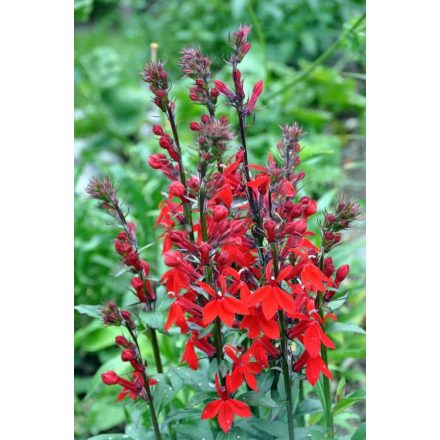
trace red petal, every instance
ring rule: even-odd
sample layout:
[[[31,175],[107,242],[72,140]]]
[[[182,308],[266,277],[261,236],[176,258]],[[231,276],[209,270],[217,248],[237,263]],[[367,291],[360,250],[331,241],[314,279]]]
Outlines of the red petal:
[[[245,403],[241,401],[234,399],[228,399],[228,404],[232,410],[234,414],[240,417],[251,417],[251,412],[249,406]]]
[[[225,401],[220,410],[218,414],[218,421],[221,428],[224,432],[228,432],[231,428],[234,416],[233,412],[229,404],[229,401]]]
[[[249,373],[245,373],[245,378],[246,382],[252,390],[257,391],[258,391],[258,387],[256,379],[253,375]]]
[[[209,294],[215,298],[217,296],[213,288],[207,284],[203,282],[199,281],[197,281],[197,284],[201,287]]]
[[[195,352],[193,344],[191,341],[188,341],[186,345],[181,360],[181,364],[185,361],[187,362],[189,367],[194,370],[197,370],[198,366],[198,359]]]
[[[236,314],[245,315],[249,314],[248,309],[244,304],[243,302],[235,298],[231,297],[227,297],[223,300],[227,305],[227,307],[232,309],[233,312],[234,310]]]
[[[267,294],[269,295],[266,295],[262,303],[262,310],[264,315],[267,320],[271,319],[275,314],[277,312],[278,308],[277,298],[272,294]],[[271,292],[273,292],[273,288],[270,288]]]
[[[292,297],[281,289],[277,287],[276,292],[277,298],[279,306],[285,311],[289,313],[294,313],[296,310],[294,301]]]
[[[204,419],[209,419],[213,418],[217,415],[221,408],[223,404],[223,400],[214,400],[216,401],[209,402],[205,407],[202,413],[201,418]]]
[[[219,303],[217,300],[213,300],[205,305],[203,311],[203,321],[204,325],[208,325],[211,322],[218,316],[219,312]]]
[[[319,378],[321,370],[321,362],[322,362],[320,357],[316,357],[318,358],[309,358],[306,365],[306,376],[311,385],[315,385]]]
[[[262,330],[266,336],[272,339],[278,339],[280,335],[278,323],[274,320],[273,319],[269,320],[266,320],[262,317],[259,321]]]
[[[220,302],[219,303],[219,317],[222,322],[231,327],[232,327],[235,319],[235,315],[233,311],[231,311],[226,302],[224,300]]]
[[[169,311],[167,321],[164,327],[164,331],[167,332],[168,332],[169,329],[175,321],[176,317],[176,303],[173,303],[170,308]]]
[[[315,358],[319,356],[321,345],[321,341],[319,331],[316,327],[316,325],[309,325],[304,334],[303,341],[306,349],[310,356],[310,357]]]
[[[255,306],[255,305],[260,303],[262,301],[263,297],[267,291],[270,287],[268,286],[263,286],[255,291],[249,298],[246,303],[246,306],[249,307]]]
[[[290,266],[285,267],[279,274],[277,278],[277,282],[280,282],[290,277],[291,277],[292,271],[293,271],[293,267],[289,265]]]

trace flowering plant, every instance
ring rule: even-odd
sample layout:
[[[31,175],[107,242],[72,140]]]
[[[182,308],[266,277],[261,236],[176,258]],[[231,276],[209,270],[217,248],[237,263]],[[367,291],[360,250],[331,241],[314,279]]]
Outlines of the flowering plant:
[[[181,59],[182,73],[193,81],[188,93],[190,100],[206,109],[200,120],[188,124],[196,136],[197,168],[188,168],[183,156],[169,77],[162,62],[151,62],[145,68],[143,76],[153,96],[153,101],[167,122],[151,128],[163,153],[152,154],[147,160],[151,167],[162,172],[170,182],[166,195],[160,204],[156,227],[161,229],[163,261],[168,268],[159,279],[169,303],[167,318],[161,331],[172,336],[175,328],[186,337],[180,361],[194,371],[202,369],[201,363],[208,364],[206,390],[199,403],[204,402],[199,414],[200,419],[217,419],[219,428],[226,433],[236,424],[254,438],[260,438],[254,424],[240,421],[249,419],[270,420],[274,429],[281,429],[283,438],[295,439],[295,419],[304,430],[304,420],[294,412],[301,402],[301,389],[305,380],[314,387],[320,382],[327,439],[335,435],[330,382],[333,377],[328,365],[328,349],[337,349],[326,331],[327,324],[337,319],[331,304],[349,271],[348,264],[335,268],[330,252],[342,243],[342,234],[359,215],[359,205],[341,196],[334,209],[325,213],[320,222],[321,235],[315,238],[308,226],[309,219],[317,213],[317,202],[302,193],[301,183],[305,176],[300,167],[302,129],[296,123],[282,125],[276,158],[269,153],[267,163],[259,165],[249,163],[246,133],[258,107],[258,100],[263,90],[263,81],[258,81],[247,96],[239,66],[251,47],[248,41],[251,26],[241,26],[230,38],[231,53],[228,60],[231,71],[231,84],[211,78],[211,60],[195,48],[183,48]],[[111,180],[107,177],[91,180],[87,191],[115,220],[121,229],[115,239],[115,249],[127,270],[132,273],[131,285],[136,301],[131,311],[119,309],[112,300],[102,306],[101,313],[104,324],[123,327],[127,334],[116,337],[115,344],[122,348],[121,359],[131,367],[130,379],[108,370],[101,375],[103,383],[123,387],[117,400],[127,397],[147,401],[156,439],[177,435],[171,428],[166,435],[163,428],[186,414],[179,416],[166,399],[159,403],[153,393],[162,380],[173,385],[170,374],[163,370],[160,346],[155,326],[142,322],[142,317],[156,310],[160,287],[150,279],[150,265],[142,259],[136,236],[136,225],[127,219]],[[151,377],[139,343],[139,335],[144,329],[149,333],[158,376]],[[237,135],[226,117],[217,115],[220,101],[235,109],[238,129]],[[279,409],[268,418],[259,413],[258,406],[269,407],[273,404]],[[270,396],[270,389],[278,396],[278,405]]]

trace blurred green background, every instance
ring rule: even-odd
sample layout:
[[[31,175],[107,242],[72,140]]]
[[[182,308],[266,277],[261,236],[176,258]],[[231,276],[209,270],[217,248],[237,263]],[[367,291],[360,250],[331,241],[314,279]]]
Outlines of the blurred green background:
[[[117,275],[121,268],[113,250],[114,226],[85,196],[84,188],[92,175],[111,173],[132,217],[138,224],[138,235],[141,246],[153,243],[142,255],[151,265],[154,278],[163,271],[159,245],[155,242],[159,234],[153,227],[165,179],[148,167],[146,160],[150,153],[158,151],[157,141],[151,137],[151,124],[160,120],[139,74],[150,57],[150,42],[158,42],[159,58],[165,61],[173,81],[172,94],[177,99],[177,117],[183,145],[190,147],[194,141],[187,124],[201,115],[201,108],[190,103],[187,97],[188,82],[182,78],[177,64],[180,49],[187,45],[200,45],[205,53],[213,58],[212,72],[220,79],[229,80],[223,60],[228,54],[227,35],[241,23],[253,25],[250,40],[253,48],[241,66],[248,91],[258,79],[263,79],[265,85],[255,123],[248,130],[252,162],[262,161],[275,146],[280,135],[279,124],[298,121],[307,133],[303,141],[302,168],[307,174],[303,190],[318,200],[320,210],[331,206],[340,191],[358,199],[363,207],[365,195],[365,23],[360,23],[353,32],[349,30],[365,11],[364,0],[232,0],[151,1],[145,0],[75,0],[75,305],[95,305],[112,298],[125,305],[131,298],[127,293],[128,277]],[[120,363],[118,350],[113,347],[114,329],[101,327],[99,321],[85,314],[75,313],[75,433],[77,440],[107,432],[122,432],[130,416],[121,404],[115,404],[116,389],[100,385],[99,373]],[[365,260],[364,229],[362,221],[347,238],[347,244],[337,249],[334,256],[337,263],[350,263],[352,271],[347,286],[350,290],[348,301],[342,301],[338,310],[341,321],[365,326]],[[365,380],[365,335],[340,330],[332,335],[339,349],[331,354],[330,361],[336,379],[333,386],[345,381],[346,393],[363,388]],[[365,419],[363,403],[358,403],[348,411],[338,414],[336,422],[349,439]],[[171,339],[160,334],[162,346],[166,346],[166,364],[178,365],[183,339],[176,335]],[[189,147],[185,158],[189,165],[194,158]],[[231,110],[222,105],[220,112],[229,115]]]

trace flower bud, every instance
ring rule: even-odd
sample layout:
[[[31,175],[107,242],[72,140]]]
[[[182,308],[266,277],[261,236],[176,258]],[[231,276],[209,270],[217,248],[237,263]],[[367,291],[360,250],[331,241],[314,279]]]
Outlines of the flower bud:
[[[292,225],[292,227],[293,231],[299,234],[303,234],[307,229],[307,222],[303,219],[302,219],[295,221]]]
[[[228,251],[223,251],[218,255],[217,260],[217,262],[219,266],[223,266],[227,265],[229,261],[230,255]]]
[[[269,243],[273,243],[275,240],[275,231],[276,225],[275,221],[271,220],[266,220],[268,221],[264,222],[264,228],[266,231],[267,238]]]
[[[132,350],[128,349],[126,349],[122,351],[121,356],[121,360],[125,362],[129,362],[133,360],[135,360],[135,355]]]
[[[168,150],[172,148],[172,142],[168,135],[163,135],[165,136],[161,136],[159,140],[159,144],[161,148]]]
[[[330,256],[325,258],[323,266],[323,271],[326,276],[329,277],[334,273],[335,269],[335,266],[334,268],[332,257],[331,258]]]
[[[345,264],[347,265],[344,265],[340,266],[336,272],[335,278],[335,282],[339,283],[343,281],[348,275],[350,270],[349,265]]]
[[[317,202],[314,200],[309,200],[309,201],[307,204],[307,205],[304,210],[304,215],[308,217],[316,213],[317,211]]]
[[[157,154],[153,154],[148,158],[148,162],[150,166],[154,169],[160,169],[169,162],[167,158],[164,154],[160,153],[155,153]]]
[[[172,250],[163,254],[164,261],[166,266],[171,267],[176,267],[180,265],[182,261],[182,256],[178,253],[180,252]]]
[[[291,212],[290,214],[292,218],[297,218],[301,216],[303,211],[303,206],[299,203],[297,204],[296,204],[292,207]]]
[[[122,231],[118,233],[117,238],[119,240],[125,240],[127,239],[127,235],[125,231]]]
[[[223,219],[227,218],[227,217],[229,213],[228,209],[223,205],[216,205],[213,211],[213,216],[215,221],[218,222],[222,221]]]
[[[115,337],[115,343],[120,346],[126,348],[130,346],[130,342],[123,336],[120,335]]]
[[[131,321],[131,314],[130,312],[126,310],[122,310],[121,313],[122,318],[126,321],[128,322]]]
[[[192,131],[200,131],[200,124],[196,122],[191,122],[189,126]]]
[[[171,196],[179,197],[180,198],[184,195],[186,191],[184,186],[181,182],[177,181],[175,181],[171,183],[169,187],[169,192]]]
[[[161,126],[159,125],[153,125],[152,128],[153,133],[158,136],[163,136],[165,134]]]
[[[119,380],[119,376],[113,371],[109,371],[102,373],[101,378],[104,383],[108,385],[112,385],[117,384]]]
[[[201,258],[201,264],[204,265],[208,265],[209,263],[209,253],[211,249],[211,247],[208,243],[204,242],[202,242],[199,247]]]
[[[194,192],[195,192],[199,191],[200,187],[200,183],[199,179],[195,176],[190,176],[190,177],[187,182],[187,184],[190,190]]]

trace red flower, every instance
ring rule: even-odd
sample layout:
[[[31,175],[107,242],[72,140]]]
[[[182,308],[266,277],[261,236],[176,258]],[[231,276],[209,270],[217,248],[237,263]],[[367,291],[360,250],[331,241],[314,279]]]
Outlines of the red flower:
[[[245,107],[244,111],[247,116],[251,114],[255,107],[257,100],[263,89],[263,81],[259,80],[255,85],[251,96],[248,102]]]
[[[229,376],[226,377],[226,386],[220,387],[220,386],[217,374],[215,377],[215,382],[217,393],[220,399],[208,403],[203,410],[201,417],[203,419],[210,419],[216,417],[221,428],[224,432],[228,432],[231,427],[235,416],[242,417],[251,417],[251,412],[249,406],[245,403],[238,400],[229,398],[229,394],[228,389],[232,389]]]
[[[264,316],[268,320],[274,316],[278,309],[281,309],[289,313],[295,313],[295,304],[292,297],[278,286],[280,282],[290,277],[292,270],[292,266],[287,266],[280,272],[276,278],[271,273],[272,260],[266,267],[266,278],[270,284],[259,288],[254,293],[248,300],[246,304],[249,308],[261,303]]]
[[[301,274],[301,280],[305,287],[305,288],[314,292],[318,291],[325,292],[326,288],[322,282],[326,282],[330,286],[332,283],[331,279],[326,276],[320,271],[318,267],[313,264],[312,262],[308,262],[303,268]]]
[[[205,326],[212,322],[215,318],[219,317],[222,322],[231,327],[232,327],[235,319],[235,314],[248,315],[248,310],[243,302],[231,296],[225,296],[226,292],[226,282],[223,276],[219,276],[219,282],[221,289],[217,294],[212,287],[205,283],[198,281],[197,284],[205,290],[210,295],[214,298],[203,307],[203,322]]]
[[[234,347],[230,345],[225,345],[224,350],[229,357],[233,362],[233,369],[230,376],[232,388],[237,390],[245,380],[249,387],[255,391],[258,391],[257,381],[254,375],[259,374],[263,367],[257,362],[251,360],[253,353],[250,351],[243,353],[239,351]]]

